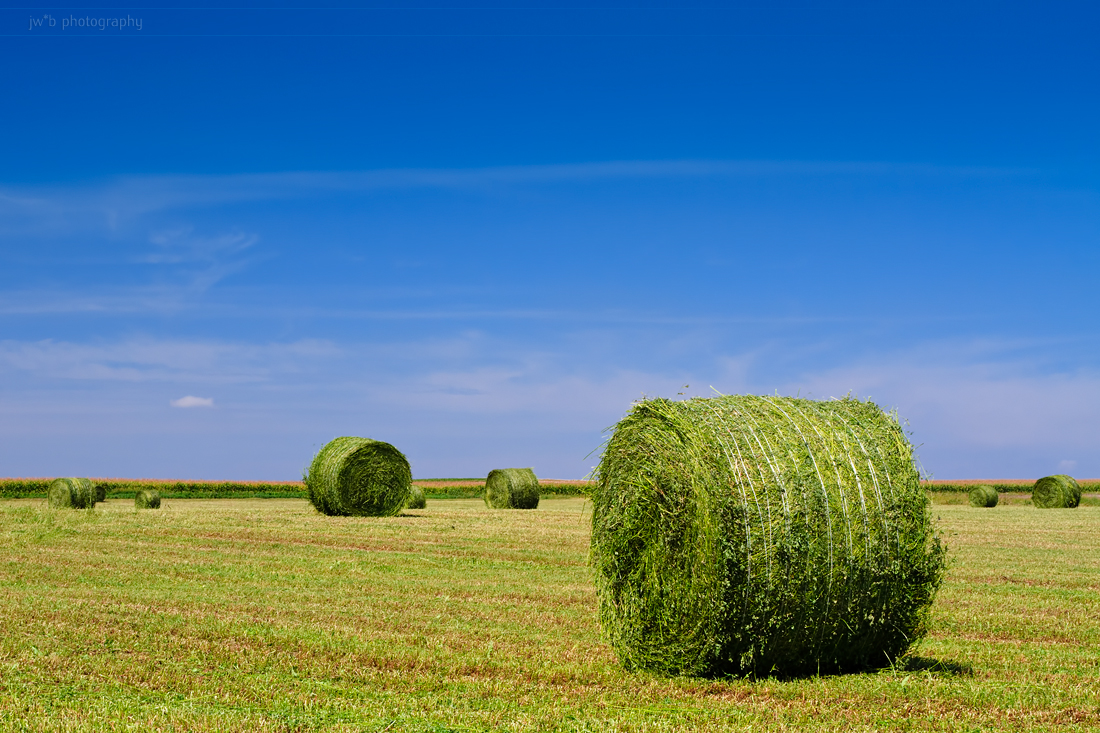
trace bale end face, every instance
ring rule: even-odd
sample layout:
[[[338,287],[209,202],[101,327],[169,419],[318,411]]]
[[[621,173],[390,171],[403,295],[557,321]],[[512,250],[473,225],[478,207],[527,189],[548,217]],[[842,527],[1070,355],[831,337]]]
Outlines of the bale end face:
[[[1039,508],[1075,508],[1079,505],[1081,498],[1081,488],[1073,477],[1066,475],[1053,475],[1039,479],[1033,488],[1032,499],[1033,505]]]
[[[159,509],[161,506],[161,497],[158,491],[151,489],[146,489],[138,492],[135,496],[135,509]]]
[[[532,468],[510,468],[506,469],[495,469],[490,472],[486,480],[484,499],[486,507],[500,509],[534,509],[538,507],[540,497],[538,480]]]
[[[999,494],[994,487],[987,485],[976,485],[969,490],[969,502],[971,506],[981,508],[989,508],[996,507],[999,501]]]

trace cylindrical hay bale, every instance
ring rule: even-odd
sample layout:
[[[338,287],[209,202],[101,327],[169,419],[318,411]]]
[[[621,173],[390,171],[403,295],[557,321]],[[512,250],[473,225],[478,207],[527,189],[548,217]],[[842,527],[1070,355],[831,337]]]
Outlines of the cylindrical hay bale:
[[[540,498],[538,480],[532,468],[493,469],[487,476],[484,498],[486,505],[491,508],[528,509],[536,509]]]
[[[145,489],[137,492],[135,496],[135,509],[159,509],[161,505],[161,497],[158,491],[154,489]]]
[[[95,485],[95,499],[96,503],[105,501],[108,492],[108,488],[106,483],[100,483]]]
[[[47,493],[48,506],[62,508],[92,508],[96,502],[95,485],[86,478],[59,478],[50,483]]]
[[[994,487],[987,485],[976,485],[970,489],[968,494],[970,506],[984,508],[996,507],[999,501],[999,493]]]
[[[412,477],[409,464],[405,456],[393,446],[387,443],[358,437],[339,437],[326,444],[314,458],[304,479],[310,501],[317,510],[327,515],[342,516],[393,516],[400,512],[407,500]]]
[[[727,396],[673,401],[661,399],[639,402],[613,430],[596,472],[590,560],[593,566],[602,628],[625,667],[669,674],[805,674],[862,669],[891,663],[925,633],[929,608],[943,576],[944,550],[932,527],[929,505],[913,463],[912,448],[897,421],[873,403],[850,399],[823,402],[781,397]]]
[[[409,494],[405,507],[411,509],[421,509],[426,508],[426,497],[421,487],[414,485],[410,485]]]
[[[1034,486],[1032,496],[1032,504],[1038,508],[1075,508],[1079,505],[1081,497],[1081,488],[1073,477],[1066,475],[1053,475],[1039,479]]]

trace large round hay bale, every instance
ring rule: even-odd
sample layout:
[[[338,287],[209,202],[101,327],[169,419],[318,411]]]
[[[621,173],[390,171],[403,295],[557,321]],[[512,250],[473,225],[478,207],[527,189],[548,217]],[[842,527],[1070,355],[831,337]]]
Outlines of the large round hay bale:
[[[969,490],[968,495],[970,505],[974,507],[987,508],[996,507],[999,501],[999,493],[993,486],[987,485],[975,485]]]
[[[405,507],[411,509],[421,509],[426,508],[426,497],[421,487],[415,485],[411,485],[409,491],[408,498]]]
[[[48,506],[62,508],[92,508],[96,502],[96,493],[94,484],[86,478],[57,478],[50,484],[47,493]]]
[[[912,448],[895,417],[870,402],[848,399],[821,402],[781,397],[727,396],[674,401],[659,399],[639,402],[613,430],[596,472],[590,560],[593,566],[602,628],[625,667],[669,674],[801,674],[853,670],[890,664],[925,633],[928,611],[943,576],[945,551],[933,530],[927,498],[913,464]]]
[[[314,458],[304,479],[310,501],[323,514],[338,516],[395,516],[405,506],[412,476],[409,464],[405,456],[389,443],[358,437],[338,437],[324,446]]]
[[[1039,508],[1075,508],[1079,505],[1081,497],[1081,488],[1073,477],[1066,475],[1053,475],[1039,479],[1033,487],[1032,500],[1033,505]]]
[[[99,483],[94,486],[95,494],[95,499],[96,503],[105,501],[108,493],[108,487],[106,483]]]
[[[492,469],[486,480],[484,499],[487,507],[505,509],[536,509],[540,499],[538,479],[531,468]]]
[[[159,509],[161,506],[161,496],[157,490],[153,489],[144,489],[137,492],[135,496],[135,509]]]

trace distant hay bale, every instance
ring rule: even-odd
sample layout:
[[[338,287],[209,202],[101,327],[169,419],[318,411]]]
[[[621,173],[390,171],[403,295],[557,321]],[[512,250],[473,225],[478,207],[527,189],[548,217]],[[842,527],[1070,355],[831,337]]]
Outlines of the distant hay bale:
[[[538,507],[540,495],[538,479],[531,468],[493,469],[486,478],[484,501],[488,507],[502,509],[534,509]]]
[[[135,496],[135,509],[159,509],[161,505],[161,496],[157,490],[153,489],[144,489],[137,492]]]
[[[1034,486],[1032,496],[1032,504],[1038,508],[1075,508],[1079,505],[1081,498],[1081,488],[1075,479],[1067,475],[1053,475],[1039,479]]]
[[[58,508],[92,508],[96,502],[96,492],[94,484],[86,478],[56,478],[50,485],[47,492],[48,506]]]
[[[108,485],[104,483],[100,483],[95,485],[95,489],[96,503],[105,501],[108,491]]]
[[[999,501],[999,493],[994,487],[987,485],[974,485],[968,493],[970,505],[974,507],[989,508],[996,507]]]
[[[409,494],[405,506],[410,509],[421,509],[426,508],[427,500],[422,488],[416,485],[410,485]]]
[[[405,456],[393,446],[387,443],[358,437],[338,437],[324,446],[314,458],[304,479],[309,499],[315,508],[323,514],[335,516],[393,516],[400,512],[407,500],[412,477],[409,464]]]
[[[657,399],[640,402],[613,428],[595,475],[590,559],[594,573],[602,628],[625,667],[675,675],[796,675],[857,670],[892,663],[926,632],[928,611],[943,576],[945,551],[933,530],[927,494],[921,488],[910,445],[896,419],[871,402],[848,399],[821,402],[783,397],[726,396],[675,401]]]

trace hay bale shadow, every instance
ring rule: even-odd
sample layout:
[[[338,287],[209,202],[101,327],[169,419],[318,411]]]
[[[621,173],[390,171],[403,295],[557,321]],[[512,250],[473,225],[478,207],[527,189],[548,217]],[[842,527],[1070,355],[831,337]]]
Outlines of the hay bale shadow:
[[[950,660],[943,660],[926,657],[914,656],[907,658],[899,668],[905,671],[914,672],[926,671],[936,674],[952,676],[971,676],[975,673],[973,667],[968,664],[955,662]]]

